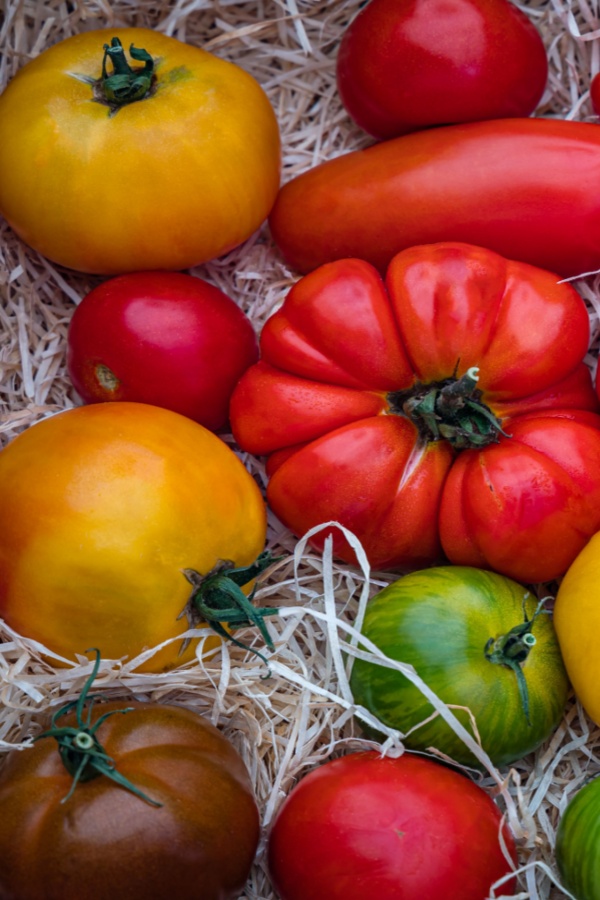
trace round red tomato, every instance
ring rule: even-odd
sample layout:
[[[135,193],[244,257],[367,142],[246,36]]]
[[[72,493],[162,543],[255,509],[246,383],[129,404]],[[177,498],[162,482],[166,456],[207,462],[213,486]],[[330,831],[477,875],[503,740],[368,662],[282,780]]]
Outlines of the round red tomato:
[[[553,274],[465,244],[443,243],[408,249],[393,258],[385,284],[371,264],[350,258],[320,267],[296,283],[277,312],[266,323],[261,336],[261,360],[244,374],[232,396],[231,423],[237,442],[249,452],[269,455],[267,499],[275,514],[298,536],[321,523],[340,522],[359,538],[374,568],[420,568],[446,558],[453,563],[491,569],[522,583],[548,581],[563,574],[591,535],[600,529],[600,418],[591,376],[583,361],[589,342],[589,318],[581,296]],[[337,528],[333,530],[334,550],[340,558],[355,562],[355,555]],[[312,541],[321,547],[328,531],[324,528]]]
[[[125,275],[106,281],[85,296],[73,314],[68,333],[67,367],[70,377],[77,391],[86,403],[106,401],[136,401],[166,408],[183,414],[215,432],[227,422],[230,396],[239,377],[258,357],[257,339],[251,322],[238,305],[220,290],[203,280],[182,273],[145,272]]]
[[[463,775],[430,760],[405,753],[399,758],[381,757],[376,751],[356,753],[327,763],[312,771],[293,789],[277,815],[269,838],[268,859],[273,882],[282,900],[443,900],[481,900],[488,896],[490,885],[510,872],[511,866],[501,850],[501,814],[489,795]],[[506,827],[502,835],[513,861],[516,857],[514,842]],[[502,885],[502,893],[514,893],[513,879]]]
[[[348,27],[341,41],[337,63],[338,88],[344,106],[358,125],[377,138],[388,138],[430,126],[496,118],[527,116],[538,106],[546,84],[548,67],[544,43],[534,25],[516,6],[506,0],[370,0]]]
[[[96,771],[87,758],[85,772],[73,788],[74,770],[86,752],[67,750],[67,770],[54,739],[47,736],[28,749],[10,754],[0,776],[0,801],[3,812],[0,822],[0,896],[29,900],[56,900],[79,897],[89,900],[161,900],[172,895],[180,900],[233,900],[241,894],[256,851],[260,829],[259,815],[247,769],[237,751],[221,732],[191,710],[155,703],[115,701],[96,705],[88,727],[79,727],[75,714],[56,721],[57,727],[71,728],[70,744],[107,754],[117,776],[127,779],[129,788]],[[95,736],[100,746],[88,747]],[[87,709],[78,723],[87,721]],[[100,717],[109,714],[97,729]]]

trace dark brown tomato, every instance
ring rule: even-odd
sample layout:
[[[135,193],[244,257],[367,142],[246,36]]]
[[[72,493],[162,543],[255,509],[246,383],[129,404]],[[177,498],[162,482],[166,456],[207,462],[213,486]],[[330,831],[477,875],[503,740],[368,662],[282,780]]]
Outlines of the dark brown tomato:
[[[56,741],[50,737],[39,740],[31,749],[11,753],[0,773],[0,899],[5,900],[71,900],[77,896],[89,900],[193,900],[232,900],[240,895],[254,858],[259,835],[259,816],[246,767],[236,749],[215,727],[190,710],[166,705],[120,702],[96,705],[94,719],[108,710],[130,708],[130,713],[112,715],[98,728],[97,737],[115,764],[116,769],[148,797],[162,804],[158,808],[103,775],[79,784],[64,803],[74,780],[61,761]],[[71,715],[63,720],[65,725],[76,724]]]

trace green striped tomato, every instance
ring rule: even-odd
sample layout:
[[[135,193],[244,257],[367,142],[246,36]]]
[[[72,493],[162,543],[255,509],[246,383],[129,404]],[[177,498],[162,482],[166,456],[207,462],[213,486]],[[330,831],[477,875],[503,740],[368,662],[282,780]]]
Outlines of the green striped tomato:
[[[596,778],[585,785],[569,802],[560,820],[556,837],[555,854],[558,868],[565,887],[579,900],[600,900],[600,778]]]
[[[361,633],[389,658],[412,665],[423,680],[447,704],[469,708],[474,717],[484,750],[496,765],[507,764],[536,749],[553,732],[561,717],[568,694],[568,682],[550,614],[538,610],[538,600],[519,584],[498,574],[470,567],[444,566],[411,573],[387,586],[369,601]],[[419,689],[401,673],[374,662],[355,659],[350,682],[355,702],[370,711],[383,723],[404,733],[430,717],[435,710]],[[434,747],[461,763],[474,764],[473,753],[439,715],[405,738],[406,747],[419,750]],[[470,716],[465,710],[453,710],[458,719],[472,732]]]

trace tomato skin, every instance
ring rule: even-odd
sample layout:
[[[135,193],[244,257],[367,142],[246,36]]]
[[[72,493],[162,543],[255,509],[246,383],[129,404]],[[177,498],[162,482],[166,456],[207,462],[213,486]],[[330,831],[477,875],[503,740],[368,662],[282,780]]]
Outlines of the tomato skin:
[[[533,751],[555,731],[567,701],[569,686],[550,615],[539,613],[530,628],[536,642],[521,667],[527,686],[529,721],[525,710],[515,672],[505,665],[492,662],[485,656],[489,639],[496,640],[535,615],[539,601],[517,583],[491,572],[463,566],[445,566],[412,573],[386,587],[369,601],[361,632],[388,657],[413,666],[420,677],[448,705],[469,708],[475,719],[483,748],[497,766],[506,765]],[[406,733],[433,714],[435,710],[421,692],[400,673],[357,658],[352,665],[351,687],[355,701],[376,715],[384,724]],[[432,746],[461,764],[473,765],[476,759],[440,716],[405,737],[404,744],[411,749],[424,751]],[[471,733],[470,717],[460,709],[452,711]]]
[[[384,271],[395,254],[411,246],[442,241],[465,241],[487,247],[502,255],[571,276],[600,268],[600,202],[598,193],[590,188],[600,181],[600,133],[596,124],[556,120],[517,118],[472,123],[436,128],[400,137],[329,160],[296,177],[282,187],[269,219],[272,236],[289,265],[303,274],[333,260],[359,256]]]
[[[230,418],[234,435],[243,449],[269,457],[267,499],[275,514],[298,536],[324,522],[339,521],[359,538],[373,567],[415,569],[447,559],[456,564],[490,568],[525,584],[559,577],[600,524],[600,417],[590,373],[582,367],[589,340],[589,320],[584,302],[574,290],[551,273],[506,260],[485,249],[457,243],[442,243],[405,250],[391,263],[385,284],[370,264],[360,260],[342,260],[322,266],[294,284],[280,309],[266,322],[261,335],[261,360],[243,375],[232,396]],[[503,423],[498,442],[476,449],[456,449],[441,434],[434,438],[404,407],[414,394],[463,375],[472,367],[478,368],[481,400]],[[348,562],[357,559],[338,529],[333,531],[334,553]],[[311,540],[321,548],[328,532],[325,528]]]
[[[596,116],[600,116],[600,73],[597,73],[592,79],[590,86],[590,97],[593,111]]]
[[[85,296],[73,314],[68,331],[67,364],[69,375],[78,393],[86,403],[127,400],[161,406],[187,416],[215,432],[227,422],[230,396],[236,383],[245,370],[258,359],[258,342],[250,320],[232,299],[206,281],[182,273],[145,272],[127,274],[104,282]]]
[[[3,861],[0,877],[0,895],[24,900],[55,899],[79,896],[99,900],[125,896],[133,900],[158,900],[172,894],[186,900],[201,896],[206,900],[234,900],[239,896],[250,870],[259,838],[259,816],[246,766],[232,744],[206,720],[184,708],[151,703],[118,701],[94,706],[94,722],[102,712],[127,708],[133,711],[110,716],[99,728],[97,736],[119,772],[150,798],[163,804],[157,809],[103,775],[78,784],[68,801],[62,803],[72,785],[72,778],[61,762],[55,740],[46,737],[22,752],[12,752],[0,773],[0,795],[3,811],[0,827],[0,845]],[[74,715],[63,722],[75,726]]]
[[[182,270],[224,254],[250,236],[266,218],[276,196],[280,178],[280,141],[276,116],[260,85],[244,70],[201,49],[146,28],[113,28],[82,32],[51,47],[20,70],[0,97],[0,212],[23,241],[53,261],[79,271],[108,274],[155,269]],[[92,87],[84,78],[98,79],[102,72],[103,46],[117,36],[125,47],[145,48],[156,61],[156,88],[150,97],[128,104],[111,116],[109,107],[93,100]]]
[[[564,885],[577,900],[600,900],[600,780],[596,777],[581,788],[570,800],[560,819],[556,835],[555,856],[561,879]]]
[[[131,658],[165,640],[179,636],[189,627],[185,616],[178,620],[193,589],[182,571],[190,567],[204,576],[222,559],[249,566],[263,550],[266,533],[265,505],[256,483],[237,456],[217,436],[191,420],[173,412],[144,404],[123,402],[96,404],[67,410],[39,422],[13,440],[0,454],[0,615],[14,630],[45,645],[49,650],[71,660],[91,647],[98,647],[104,658]],[[175,641],[148,660],[140,670],[160,671],[193,658],[193,646],[182,656],[180,641]]]
[[[555,627],[567,671],[575,693],[590,718],[600,725],[600,703],[597,687],[600,676],[600,654],[598,638],[598,630],[600,623],[598,616],[598,583],[600,576],[600,534],[595,533],[569,567],[559,586],[556,598],[554,614]]]
[[[356,123],[374,137],[385,139],[430,126],[488,119],[528,116],[538,105],[547,82],[548,65],[543,40],[530,19],[513,4],[504,0],[404,0],[370,0],[350,24],[342,37],[337,58],[337,85],[343,104]]]
[[[352,754],[323,764],[305,776],[284,801],[271,830],[268,851],[269,869],[281,900],[411,900],[483,900],[493,882],[511,871],[499,844],[500,813],[486,793],[462,775],[439,764],[407,753],[398,758],[382,757],[374,751]],[[506,828],[503,833],[510,854],[515,860],[515,846]],[[514,883],[503,884],[503,893],[514,893]]]

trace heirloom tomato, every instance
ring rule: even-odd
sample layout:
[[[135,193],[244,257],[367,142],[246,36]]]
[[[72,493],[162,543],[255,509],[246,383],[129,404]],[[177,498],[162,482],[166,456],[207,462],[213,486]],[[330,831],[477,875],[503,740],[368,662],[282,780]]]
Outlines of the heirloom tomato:
[[[68,332],[67,363],[70,378],[84,402],[131,400],[164,407],[188,416],[211,430],[219,430],[227,421],[230,396],[239,377],[258,357],[257,339],[250,320],[231,298],[204,280],[181,273],[165,272],[129,273],[104,282],[85,296],[73,314]]]
[[[413,248],[395,256],[384,282],[371,264],[354,258],[327,264],[299,280],[262,330],[260,361],[243,375],[232,396],[230,419],[237,442],[251,453],[269,455],[267,500],[276,515],[297,535],[333,519],[358,536],[373,567],[415,569],[447,557],[452,563],[487,568],[527,583],[553,579],[563,573],[590,536],[600,528],[600,416],[590,373],[583,363],[589,341],[589,317],[578,292],[551,273],[505,259],[488,250],[461,244],[446,243]],[[334,550],[340,558],[353,562],[356,558],[338,529],[334,529]],[[321,547],[328,532],[322,530],[312,541]]]
[[[477,243],[507,257],[547,268],[569,277],[600,269],[600,192],[594,189],[600,178],[600,130],[597,124],[537,118],[517,118],[466,123],[424,130],[339,156],[300,174],[282,187],[269,218],[272,236],[289,265],[303,273],[336,259],[356,257],[369,261],[383,272],[396,252],[416,245],[448,240]]]
[[[565,887],[576,900],[600,900],[600,779],[596,776],[579,790],[568,803],[561,817],[556,835],[555,854],[560,875]]]
[[[11,628],[69,660],[95,646],[105,658],[130,658],[186,631],[195,620],[194,610],[184,613],[201,580],[224,561],[248,567],[263,550],[266,533],[265,505],[257,485],[236,454],[216,435],[184,416],[145,403],[99,403],[64,411],[31,426],[0,451],[0,615]],[[191,647],[182,655],[182,642],[175,640],[143,664],[145,669],[160,670],[191,658]]]
[[[388,138],[430,126],[485,119],[526,116],[533,112],[542,96],[547,80],[548,64],[543,40],[531,20],[512,3],[503,0],[369,0],[343,34],[337,58],[337,84],[343,104],[357,124],[376,138]]]
[[[161,33],[140,27],[84,31],[52,46],[21,68],[0,97],[0,212],[24,242],[57,263],[85,272],[111,274],[148,269],[184,269],[225,253],[249,237],[266,218],[276,196],[280,177],[280,142],[277,120],[266,95],[256,80],[237,65]]]
[[[575,693],[589,716],[595,723],[600,724],[600,697],[598,691],[600,676],[600,615],[599,598],[600,568],[600,533],[596,533],[571,564],[559,586],[554,609],[555,626],[565,665]]]
[[[326,763],[306,775],[286,798],[275,819],[269,838],[268,863],[275,887],[282,900],[428,900],[484,900],[493,882],[509,874],[512,868],[501,847],[501,834],[511,859],[516,860],[515,844],[508,829],[502,826],[500,812],[488,794],[463,775],[433,761],[407,753],[393,759],[370,751],[354,753]],[[514,878],[502,885],[502,893],[514,893]]]
[[[409,574],[380,591],[368,603],[361,633],[390,659],[411,665],[434,693],[449,706],[467,708],[474,717],[481,744],[495,765],[505,765],[536,749],[557,728],[566,704],[569,687],[551,617],[540,608],[539,601],[519,584],[498,574],[469,567],[450,566],[433,568]],[[436,711],[421,690],[400,672],[375,662],[354,659],[350,685],[356,702],[374,714],[381,722],[406,734],[404,745],[419,751],[433,747],[460,763],[474,765],[476,758],[440,715],[427,721]],[[464,709],[452,709],[456,716],[472,734],[471,718]]]
[[[73,730],[64,766],[55,740],[47,736],[22,751],[11,753],[0,773],[0,800],[3,812],[0,822],[0,896],[27,900],[53,900],[80,897],[90,900],[161,900],[172,895],[184,900],[238,900],[250,870],[259,838],[259,816],[248,773],[237,750],[216,728],[189,709],[161,704],[119,701],[96,705],[90,724],[72,714],[56,725]],[[107,765],[116,776],[127,779],[130,789],[106,775],[88,771],[73,785],[74,769],[87,750],[108,755]],[[100,716],[108,716],[96,729]]]

